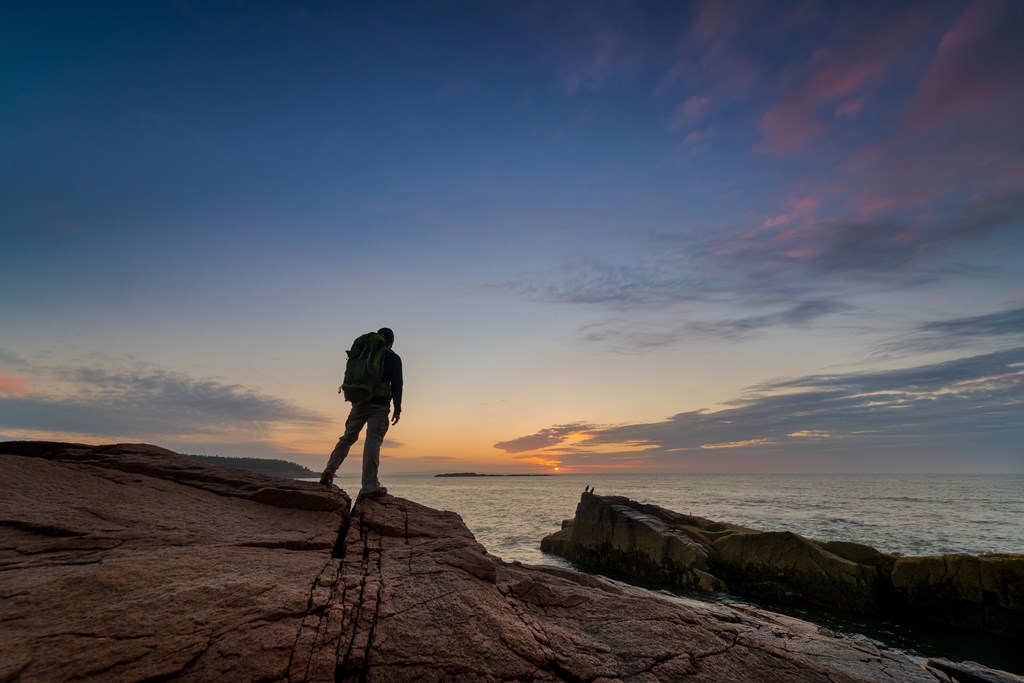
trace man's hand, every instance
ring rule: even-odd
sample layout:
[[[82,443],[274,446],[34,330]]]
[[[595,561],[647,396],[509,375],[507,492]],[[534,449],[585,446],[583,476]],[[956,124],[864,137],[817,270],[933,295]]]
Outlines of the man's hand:
[[[401,411],[396,411],[393,416],[391,420],[391,425],[395,425],[399,422],[401,415]]]

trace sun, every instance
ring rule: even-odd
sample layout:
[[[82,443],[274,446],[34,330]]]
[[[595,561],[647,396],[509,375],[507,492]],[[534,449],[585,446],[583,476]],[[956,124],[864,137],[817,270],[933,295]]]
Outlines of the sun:
[[[556,472],[560,470],[560,467],[555,467],[554,466],[553,471],[557,471]]]

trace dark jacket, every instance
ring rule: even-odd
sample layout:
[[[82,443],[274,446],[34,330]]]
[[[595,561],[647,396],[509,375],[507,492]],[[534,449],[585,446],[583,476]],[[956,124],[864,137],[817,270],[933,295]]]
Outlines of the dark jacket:
[[[401,357],[391,349],[386,349],[385,359],[383,365],[383,380],[391,385],[391,397],[372,399],[371,402],[376,404],[388,406],[393,399],[395,413],[401,412],[402,408],[403,376]]]

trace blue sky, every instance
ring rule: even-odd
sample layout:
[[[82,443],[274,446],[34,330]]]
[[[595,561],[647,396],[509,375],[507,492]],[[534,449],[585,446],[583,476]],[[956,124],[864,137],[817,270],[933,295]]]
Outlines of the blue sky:
[[[1024,100],[1024,6],[1013,0],[967,2],[315,3],[22,3],[9,9],[0,36],[5,69],[0,76],[0,229],[6,257],[0,278],[0,438],[151,442],[186,452],[283,457],[319,467],[334,444],[346,406],[336,393],[350,339],[386,324],[395,329],[408,380],[405,412],[384,450],[384,471],[871,471],[1024,471]]]

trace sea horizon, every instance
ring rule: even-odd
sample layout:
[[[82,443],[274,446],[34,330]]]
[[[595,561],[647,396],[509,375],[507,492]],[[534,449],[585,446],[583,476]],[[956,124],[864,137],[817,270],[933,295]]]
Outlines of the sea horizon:
[[[558,474],[552,477],[441,477],[425,475],[382,473],[382,480],[391,493],[431,507],[458,512],[488,551],[505,559],[534,563],[559,563],[558,559],[539,552],[540,538],[559,529],[562,520],[572,517],[585,485],[594,487],[599,495],[617,495],[684,513],[758,529],[788,531],[819,540],[842,540],[870,545],[881,551],[904,555],[968,554],[1024,552],[1024,474],[1007,473],[907,474],[719,473],[683,474]],[[356,474],[342,470],[334,483],[354,496],[359,486]]]

